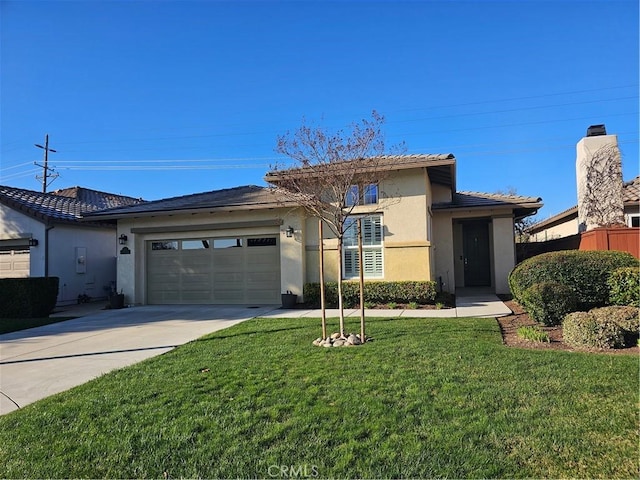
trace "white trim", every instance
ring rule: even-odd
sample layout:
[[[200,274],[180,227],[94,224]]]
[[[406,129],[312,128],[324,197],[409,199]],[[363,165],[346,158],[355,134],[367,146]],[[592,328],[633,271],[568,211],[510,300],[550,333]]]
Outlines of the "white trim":
[[[383,215],[378,213],[369,215],[363,217],[357,216],[349,217],[352,218],[362,218],[366,220],[375,217],[379,218],[380,232],[380,244],[368,245],[363,242],[363,257],[365,257],[365,265],[366,267],[366,258],[367,252],[379,252],[380,270],[379,268],[380,274],[367,275],[365,267],[365,278],[368,279],[380,279],[384,278],[384,232]],[[360,277],[357,271],[355,275],[349,275],[347,272],[346,257],[347,252],[356,252],[356,256],[354,261],[357,261],[357,254],[358,248],[357,244],[353,245],[348,245],[343,242],[342,255],[341,259],[343,270],[343,279],[345,280],[356,279]]]

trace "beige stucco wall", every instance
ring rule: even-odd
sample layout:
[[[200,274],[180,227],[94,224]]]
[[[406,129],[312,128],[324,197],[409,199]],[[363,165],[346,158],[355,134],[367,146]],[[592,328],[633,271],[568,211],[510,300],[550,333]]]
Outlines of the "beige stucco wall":
[[[454,261],[454,242],[452,216],[450,212],[441,212],[435,211],[433,217],[433,257],[435,260],[435,276],[434,280],[437,282],[442,281],[442,286],[443,290],[455,294],[456,280]]]
[[[578,220],[576,216],[561,223],[549,227],[530,236],[530,241],[539,242],[561,238],[576,234],[578,233]]]
[[[431,243],[428,239],[428,219],[430,203],[430,195],[429,180],[425,169],[414,169],[395,172],[380,184],[381,200],[378,205],[369,205],[355,208],[353,214],[381,213],[384,232],[383,249],[384,277],[379,279],[387,281],[414,280],[428,280],[432,278],[432,270],[430,262]],[[306,282],[318,282],[319,276],[318,219],[306,219]],[[336,281],[338,277],[338,263],[341,259],[337,251],[337,240],[328,226],[324,227],[324,255],[325,277],[327,281]]]
[[[515,265],[514,223],[512,216],[506,216],[504,217],[493,217],[491,231],[492,235],[493,271],[493,280],[496,293],[501,294],[509,294],[508,276]]]
[[[509,214],[491,209],[483,210],[435,211],[433,219],[435,268],[436,272],[434,280],[443,282],[443,290],[454,293],[456,288],[464,287],[463,234],[462,220],[477,219],[486,218],[490,223],[489,232],[491,275],[492,286],[497,293],[509,293],[508,282],[508,275],[515,265],[515,249],[513,223],[513,217]]]

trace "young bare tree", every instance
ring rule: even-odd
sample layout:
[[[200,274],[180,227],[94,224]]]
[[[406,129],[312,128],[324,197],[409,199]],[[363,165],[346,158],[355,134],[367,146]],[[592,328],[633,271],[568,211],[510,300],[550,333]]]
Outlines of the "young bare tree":
[[[381,180],[385,178],[392,160],[387,156],[382,128],[384,117],[373,110],[370,118],[352,124],[347,131],[330,132],[325,128],[318,126],[310,126],[304,121],[298,129],[278,137],[276,151],[293,160],[293,165],[276,164],[264,178],[275,187],[279,196],[298,203],[310,216],[320,218],[337,238],[338,254],[338,289],[340,320],[340,334],[345,335],[342,287],[343,270],[342,263],[342,253],[346,228],[357,228],[355,223],[347,221],[357,207],[363,204],[363,195],[368,194],[382,196],[378,189]],[[401,145],[389,150],[394,153],[403,149]],[[358,214],[366,214],[366,209],[358,208]],[[372,209],[378,209],[380,205],[371,205]],[[360,258],[360,270],[364,267]]]

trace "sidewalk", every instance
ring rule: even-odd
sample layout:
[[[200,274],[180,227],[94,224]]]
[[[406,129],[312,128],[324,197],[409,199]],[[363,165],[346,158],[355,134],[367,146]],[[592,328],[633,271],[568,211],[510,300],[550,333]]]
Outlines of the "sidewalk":
[[[390,310],[380,309],[365,309],[365,315],[371,317],[394,317],[417,318],[443,318],[472,317],[489,318],[505,316],[513,313],[494,293],[483,292],[463,291],[456,295],[456,308],[411,310],[399,309]],[[261,317],[268,318],[318,318],[322,315],[320,309],[276,309]],[[359,317],[359,309],[344,309],[344,317]],[[330,318],[339,316],[339,309],[326,309],[326,316]]]
[[[365,315],[372,317],[438,318],[475,317],[488,318],[505,316],[513,313],[494,293],[464,289],[457,292],[455,308],[410,310],[406,309],[371,309],[365,310]],[[103,311],[107,305],[107,300],[57,307],[51,317],[81,317]],[[261,316],[265,318],[318,318],[322,315],[320,309],[285,309],[274,307],[273,311]],[[344,317],[359,317],[359,309],[344,309]],[[339,317],[339,309],[326,309],[326,317]]]

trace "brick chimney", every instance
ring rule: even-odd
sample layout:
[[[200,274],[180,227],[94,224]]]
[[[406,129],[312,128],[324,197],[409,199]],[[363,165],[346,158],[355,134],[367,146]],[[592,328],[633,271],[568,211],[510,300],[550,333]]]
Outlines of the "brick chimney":
[[[577,143],[576,169],[578,200],[578,215],[579,231],[586,231],[599,227],[624,224],[623,186],[621,156],[616,135],[607,135],[605,125],[592,125],[587,130],[587,135]]]

